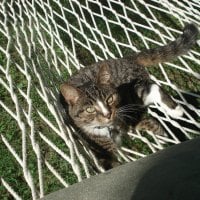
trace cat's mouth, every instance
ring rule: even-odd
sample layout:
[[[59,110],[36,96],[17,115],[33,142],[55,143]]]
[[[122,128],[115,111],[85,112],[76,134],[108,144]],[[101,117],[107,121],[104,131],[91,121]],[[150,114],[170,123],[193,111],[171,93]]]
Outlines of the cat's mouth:
[[[111,125],[108,125],[104,126],[99,126],[93,127],[97,129],[102,129],[106,128],[110,129],[111,127]]]
[[[113,124],[111,123],[106,123],[108,124],[103,124],[95,126],[94,128],[99,129],[105,129],[105,128],[109,129],[109,130],[113,128]]]

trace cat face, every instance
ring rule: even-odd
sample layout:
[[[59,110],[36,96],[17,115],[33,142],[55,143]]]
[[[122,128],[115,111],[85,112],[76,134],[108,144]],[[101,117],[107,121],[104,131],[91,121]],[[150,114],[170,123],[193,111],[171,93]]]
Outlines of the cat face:
[[[116,117],[116,113],[119,102],[119,97],[116,90],[113,86],[110,80],[110,75],[109,71],[106,66],[101,67],[97,76],[96,81],[89,81],[81,87],[77,88],[69,84],[65,83],[61,85],[61,92],[65,100],[68,104],[68,109],[70,117],[71,117],[76,125],[87,132],[93,134],[97,133],[101,135],[106,133],[105,129],[109,127],[113,124]]]

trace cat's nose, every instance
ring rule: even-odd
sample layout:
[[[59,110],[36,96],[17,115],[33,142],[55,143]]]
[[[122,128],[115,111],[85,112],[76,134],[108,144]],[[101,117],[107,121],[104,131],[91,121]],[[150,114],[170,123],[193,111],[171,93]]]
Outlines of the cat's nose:
[[[109,120],[111,117],[111,112],[106,112],[108,113],[104,113],[104,117],[108,118]]]

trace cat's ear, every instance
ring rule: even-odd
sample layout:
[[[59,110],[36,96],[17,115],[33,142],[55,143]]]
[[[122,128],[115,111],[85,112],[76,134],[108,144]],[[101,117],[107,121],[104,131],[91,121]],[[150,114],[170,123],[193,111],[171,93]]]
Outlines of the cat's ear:
[[[99,84],[110,84],[111,80],[111,76],[109,66],[105,64],[104,64],[100,66],[98,74],[97,81]]]
[[[65,99],[68,104],[73,105],[75,104],[80,97],[81,93],[81,91],[77,88],[66,83],[62,83],[64,84],[61,84],[60,89],[61,93]]]

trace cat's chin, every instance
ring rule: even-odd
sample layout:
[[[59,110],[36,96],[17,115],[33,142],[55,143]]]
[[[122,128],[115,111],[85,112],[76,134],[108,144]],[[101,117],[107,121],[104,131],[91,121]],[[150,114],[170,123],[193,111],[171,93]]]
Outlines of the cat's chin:
[[[112,129],[112,123],[108,123],[110,124],[102,125],[91,125],[87,126],[89,125],[84,126],[84,131],[88,134],[99,136],[105,137],[109,137],[109,138],[111,137],[110,132],[111,127]]]
[[[104,126],[106,127],[101,127],[101,129],[98,125],[98,127],[95,127],[91,133],[92,134],[97,136],[106,137],[110,138],[111,137],[110,132],[110,131],[109,127]]]

